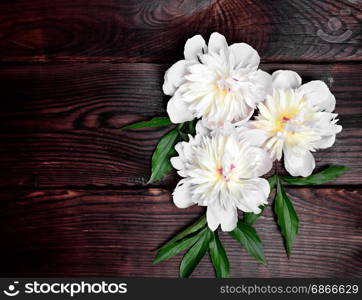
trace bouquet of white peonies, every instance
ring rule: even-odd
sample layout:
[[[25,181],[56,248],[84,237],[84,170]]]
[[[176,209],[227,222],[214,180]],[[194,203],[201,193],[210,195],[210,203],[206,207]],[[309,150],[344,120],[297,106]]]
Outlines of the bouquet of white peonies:
[[[227,277],[230,269],[226,252],[217,234],[219,226],[244,246],[247,252],[263,264],[267,264],[261,241],[252,223],[264,212],[271,190],[276,189],[274,207],[277,221],[285,241],[286,251],[289,257],[298,231],[299,220],[296,212],[283,187],[283,183],[294,185],[317,185],[336,178],[349,168],[341,166],[330,166],[321,172],[314,174],[315,162],[312,152],[330,147],[334,144],[336,134],[342,130],[334,111],[336,100],[325,83],[318,80],[302,84],[302,79],[296,72],[288,70],[278,70],[271,75],[259,69],[260,58],[256,50],[246,43],[238,43],[228,46],[225,37],[218,33],[212,33],[207,45],[199,34],[186,41],[184,52],[185,59],[178,61],[166,71],[163,89],[165,94],[172,96],[167,105],[168,117],[156,117],[149,121],[133,124],[122,129],[129,129],[177,125],[160,140],[152,157],[152,173],[149,182],[157,181],[166,175],[173,167],[182,178],[177,185],[173,193],[174,204],[181,209],[195,204],[206,207],[206,215],[177,235],[159,249],[154,262],[160,262],[188,249],[180,264],[180,277],[188,277],[208,250],[218,278]],[[267,179],[261,178],[272,170],[273,162],[283,159],[286,171],[292,176],[279,175],[276,163],[275,173]],[[245,212],[242,221],[238,217],[238,210]]]

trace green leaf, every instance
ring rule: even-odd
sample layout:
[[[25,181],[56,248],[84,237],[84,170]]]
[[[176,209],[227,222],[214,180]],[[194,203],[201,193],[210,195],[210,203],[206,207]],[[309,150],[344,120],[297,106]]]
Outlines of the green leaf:
[[[277,177],[278,176],[274,175],[272,176],[267,179],[269,183],[270,188],[271,192],[275,187],[277,182]]]
[[[191,237],[187,238],[184,239],[180,241],[176,241],[171,243],[167,243],[164,247],[160,248],[153,263],[157,263],[165,260],[176,255],[180,252],[194,245],[200,238],[202,236],[205,234],[206,228],[205,229],[201,231],[197,234]]]
[[[254,257],[263,264],[267,264],[267,262],[264,253],[263,247],[260,239],[255,229],[251,226],[247,224],[242,222],[238,222],[237,227],[232,231],[228,233],[235,239],[242,245],[243,245],[248,253]]]
[[[266,207],[266,206],[262,205],[258,207],[262,210],[261,211],[259,214],[255,214],[251,212],[244,213],[244,222],[250,225],[253,225],[259,217],[263,214]],[[271,192],[275,187],[276,183],[276,175],[273,175],[267,179],[269,183]]]
[[[177,125],[176,129],[178,132],[182,141],[184,141],[188,142],[189,140],[188,134],[184,132],[185,126],[188,122],[184,123],[181,123]]]
[[[338,177],[351,168],[349,167],[332,165],[328,167],[324,170],[318,173],[310,175],[311,176],[305,177],[299,177],[283,176],[282,179],[285,182],[294,185],[319,185],[334,179]]]
[[[262,205],[258,207],[262,210],[261,211],[259,214],[251,213],[253,212],[248,212],[244,213],[244,217],[243,221],[247,224],[249,225],[253,225],[256,221],[263,213],[266,207],[266,206]]]
[[[196,119],[193,120],[188,122],[188,130],[189,132],[193,137],[196,133],[196,124],[198,120]]]
[[[164,245],[159,249],[161,249],[165,247],[167,247],[171,244],[182,239],[187,236],[192,234],[198,231],[204,227],[205,227],[206,223],[207,223],[205,214],[203,216],[198,219],[197,221],[175,236]]]
[[[173,124],[168,117],[155,117],[148,121],[144,121],[136,123],[122,127],[121,130],[133,129],[144,128],[159,127],[163,127],[168,126]]]
[[[189,136],[185,133],[181,131],[179,131],[179,134],[182,140],[188,142],[189,140]]]
[[[214,266],[217,278],[225,278],[229,276],[229,263],[226,252],[218,236],[218,235],[217,231],[211,233],[211,242],[210,240],[209,248],[211,260]]]
[[[293,206],[284,189],[278,177],[277,182],[277,191],[274,205],[274,209],[277,216],[277,221],[281,229],[281,232],[285,240],[286,250],[288,256],[290,256],[294,241],[298,232],[299,221],[296,213]]]
[[[209,228],[206,228],[206,229],[203,234],[200,238],[189,250],[184,256],[181,262],[180,269],[180,277],[185,278],[185,277],[189,277],[197,266],[205,254],[209,247],[209,245],[211,237],[211,232]]]
[[[170,158],[176,154],[174,147],[178,141],[179,137],[179,133],[176,129],[171,131],[161,138],[152,156],[152,165],[151,176],[148,183],[151,183],[160,179],[166,175],[166,174],[172,170],[172,166],[170,160]]]

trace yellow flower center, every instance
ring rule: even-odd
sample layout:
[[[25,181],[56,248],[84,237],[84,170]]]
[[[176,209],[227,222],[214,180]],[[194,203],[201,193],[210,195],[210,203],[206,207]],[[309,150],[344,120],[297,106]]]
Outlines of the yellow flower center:
[[[231,178],[232,180],[233,170],[237,167],[232,163],[231,162],[230,166],[222,167],[218,167],[216,171],[217,172],[217,176],[218,180],[224,181],[226,183],[230,181]]]
[[[275,118],[274,125],[274,129],[273,131],[277,133],[287,131],[285,132],[292,134],[295,130],[291,130],[294,126],[299,125],[301,125],[301,122],[293,119],[298,115],[299,111],[299,107],[296,106],[289,110],[287,110],[281,113]]]

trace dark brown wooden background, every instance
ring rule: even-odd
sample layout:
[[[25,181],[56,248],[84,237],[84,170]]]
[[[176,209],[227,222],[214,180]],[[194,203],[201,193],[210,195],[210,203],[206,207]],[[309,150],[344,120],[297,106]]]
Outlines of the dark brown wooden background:
[[[264,70],[290,69],[300,72],[304,80],[323,79],[337,97],[337,111],[344,129],[338,136],[335,147],[316,153],[318,170],[329,163],[352,166],[351,171],[326,186],[314,188],[287,188],[301,220],[300,231],[292,256],[288,261],[283,248],[283,243],[270,208],[255,224],[263,240],[269,265],[260,265],[226,235],[222,234],[232,266],[232,277],[357,277],[362,275],[362,176],[362,129],[361,70],[362,64],[361,35],[362,3],[358,0],[168,0],[53,0],[1,0],[0,5],[0,200],[1,276],[98,276],[177,277],[180,256],[153,266],[154,249],[201,214],[202,208],[177,209],[172,203],[170,194],[178,178],[173,173],[157,185],[147,186],[152,150],[166,129],[151,129],[124,131],[118,129],[123,125],[165,114],[166,97],[161,92],[163,73],[170,64],[181,58],[186,39],[198,33],[207,38],[213,30],[224,34],[230,43],[243,41],[251,44],[261,53]],[[194,273],[195,277],[214,277],[209,259],[205,258]]]

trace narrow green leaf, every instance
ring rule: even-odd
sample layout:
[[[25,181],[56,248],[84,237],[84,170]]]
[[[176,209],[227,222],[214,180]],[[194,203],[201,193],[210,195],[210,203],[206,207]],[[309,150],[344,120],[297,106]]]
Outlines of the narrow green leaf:
[[[274,175],[272,176],[267,179],[269,183],[270,188],[271,192],[275,187],[277,182],[277,177],[278,176]]]
[[[205,229],[201,231],[197,234],[191,237],[183,239],[183,240],[170,243],[166,244],[168,245],[161,248],[160,248],[153,263],[157,263],[165,260],[176,255],[180,252],[194,245],[200,238],[202,236],[205,234],[206,228]]]
[[[193,120],[188,122],[188,130],[189,132],[193,137],[196,133],[196,124],[198,120],[196,119]]]
[[[160,179],[166,175],[166,174],[172,170],[172,166],[170,160],[170,158],[176,154],[174,146],[177,142],[179,138],[179,132],[176,130],[172,130],[161,138],[153,154],[152,159],[152,165],[151,176],[148,183],[151,183]]]
[[[325,183],[331,180],[335,179],[350,169],[350,167],[331,165],[324,170],[318,173],[310,175],[311,176],[305,177],[297,177],[285,176],[281,177],[284,182],[294,185],[317,185]]]
[[[159,127],[163,127],[168,126],[173,124],[168,117],[155,117],[150,120],[136,123],[122,127],[121,130],[133,129],[144,128]]]
[[[260,262],[264,264],[268,264],[265,257],[263,248],[262,243],[255,229],[251,226],[247,224],[239,221],[237,227],[232,231],[228,233],[235,239],[243,246],[244,246],[247,252],[254,257]]]
[[[283,187],[278,177],[277,182],[277,191],[274,206],[274,210],[277,216],[277,221],[281,229],[281,232],[285,240],[286,250],[288,256],[290,256],[294,241],[298,232],[299,222],[297,214],[294,209],[294,208]]]
[[[189,140],[189,136],[185,133],[181,131],[179,131],[179,134],[182,140],[188,142]]]
[[[262,205],[258,207],[262,210],[261,211],[259,214],[255,214],[251,212],[244,213],[244,222],[250,225],[253,225],[259,217],[263,214],[266,207],[266,206]],[[273,175],[267,179],[269,183],[270,187],[270,191],[271,191],[275,188],[276,182],[276,175]]]
[[[185,142],[189,141],[188,133],[184,132],[185,126],[188,122],[185,123],[181,123],[177,125],[176,129],[178,132],[182,141],[187,141]]]
[[[218,235],[217,231],[215,231],[211,233],[211,240],[209,246],[210,255],[212,263],[213,263],[217,278],[225,278],[229,276],[229,263],[227,255],[225,250],[218,236]]]
[[[263,213],[266,207],[266,205],[262,205],[258,207],[262,210],[261,211],[259,214],[251,213],[253,212],[248,212],[244,213],[244,217],[243,221],[247,224],[249,225],[253,225],[256,221]]]
[[[209,247],[209,245],[211,237],[211,231],[207,227],[205,231],[203,234],[200,238],[189,250],[184,256],[181,262],[180,269],[180,277],[182,278],[189,277],[197,266],[205,254]]]
[[[179,123],[176,127],[177,130],[182,131],[185,126],[186,123]]]
[[[205,227],[206,223],[207,223],[205,214],[203,215],[194,223],[181,232],[179,233],[171,239],[164,245],[159,249],[161,249],[168,246],[173,243],[180,240],[189,235],[198,231],[204,227]]]

